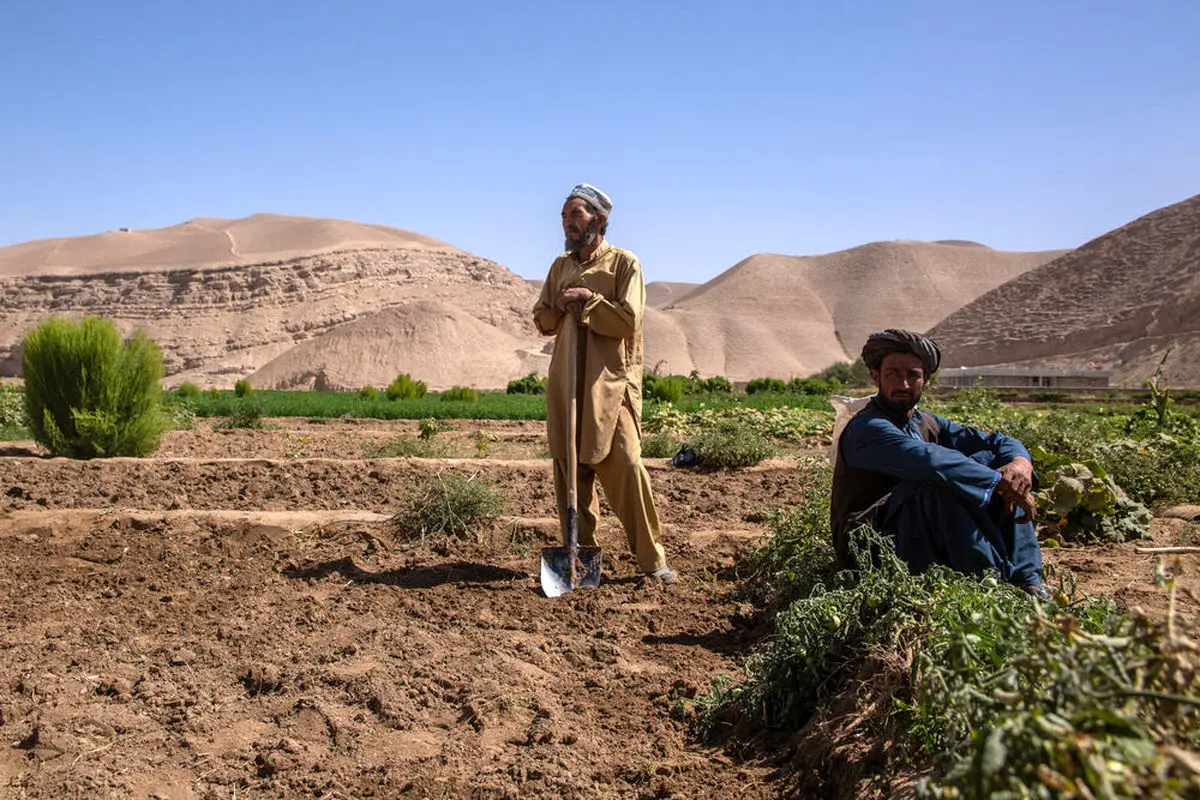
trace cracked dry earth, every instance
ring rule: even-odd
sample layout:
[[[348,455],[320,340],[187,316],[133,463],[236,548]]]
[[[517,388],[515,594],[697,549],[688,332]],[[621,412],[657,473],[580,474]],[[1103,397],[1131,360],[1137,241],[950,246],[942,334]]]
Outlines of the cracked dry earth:
[[[784,459],[737,475],[695,475],[652,465],[668,551],[683,579],[671,588],[642,581],[613,519],[603,525],[606,583],[549,601],[537,589],[538,552],[555,537],[550,462],[527,458],[532,423],[497,423],[496,457],[454,460],[360,459],[363,445],[416,427],[408,423],[307,427],[302,421],[277,421],[275,430],[221,433],[204,426],[169,434],[157,458],[81,462],[33,457],[19,444],[0,457],[0,598],[0,796],[180,798],[281,797],[777,797],[770,765],[736,762],[695,741],[671,709],[722,672],[735,673],[756,634],[749,610],[734,597],[733,555],[761,533],[760,510],[798,500],[793,463]],[[496,483],[508,500],[510,514],[469,542],[438,546],[402,541],[389,521],[417,477],[454,468]],[[282,457],[297,440],[347,459]]]
[[[793,792],[780,761],[741,760],[695,740],[675,709],[721,672],[734,674],[766,631],[736,593],[735,554],[762,536],[762,511],[799,501],[794,460],[781,459],[738,473],[696,474],[649,462],[668,553],[682,580],[670,588],[642,581],[612,518],[602,525],[606,581],[549,601],[537,589],[537,553],[556,538],[551,476],[539,422],[485,423],[497,438],[484,459],[365,459],[365,448],[416,430],[415,422],[275,422],[267,431],[215,431],[206,423],[168,434],[156,458],[84,462],[39,458],[29,442],[4,446],[0,466],[0,797],[158,798],[557,797],[779,797]],[[508,503],[505,518],[452,545],[403,541],[390,521],[421,476],[455,469],[497,485]],[[1126,546],[1048,551],[1046,560],[1073,567],[1081,586],[1160,613],[1164,602],[1149,582],[1154,559]],[[1156,520],[1156,544],[1176,544],[1196,537],[1194,520]],[[468,454],[476,421],[446,435],[451,452]],[[1187,556],[1187,585],[1195,589],[1196,556]],[[1181,601],[1192,618],[1197,610],[1191,594]]]

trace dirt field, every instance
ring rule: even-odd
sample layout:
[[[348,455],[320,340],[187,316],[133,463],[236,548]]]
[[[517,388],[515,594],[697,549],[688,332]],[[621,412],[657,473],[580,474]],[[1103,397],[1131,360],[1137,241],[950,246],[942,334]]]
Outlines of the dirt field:
[[[693,474],[650,463],[669,556],[683,579],[669,588],[642,580],[611,517],[602,531],[607,581],[599,588],[547,601],[537,589],[537,552],[556,537],[551,477],[540,423],[490,423],[487,459],[363,459],[366,448],[416,430],[415,423],[275,421],[271,430],[221,432],[199,422],[194,431],[170,433],[156,459],[85,462],[37,458],[27,443],[6,446],[0,459],[0,579],[4,613],[0,648],[0,797],[232,798],[237,797],[777,797],[790,791],[783,761],[739,760],[695,741],[671,710],[721,671],[736,674],[746,652],[767,632],[750,607],[737,601],[734,555],[762,534],[761,512],[799,500],[793,460],[778,460],[738,474]],[[497,483],[512,507],[474,542],[446,546],[400,541],[389,521],[418,477],[444,469],[460,470]],[[1082,587],[1161,614],[1164,602],[1150,581],[1154,560],[1129,546],[1049,551],[1046,559],[1073,567]],[[1176,544],[1194,539],[1196,524],[1186,518],[1156,521],[1156,543]],[[467,455],[481,425],[466,421],[445,436]],[[1185,582],[1195,590],[1196,556],[1187,556]],[[1200,609],[1185,597],[1190,617]]]

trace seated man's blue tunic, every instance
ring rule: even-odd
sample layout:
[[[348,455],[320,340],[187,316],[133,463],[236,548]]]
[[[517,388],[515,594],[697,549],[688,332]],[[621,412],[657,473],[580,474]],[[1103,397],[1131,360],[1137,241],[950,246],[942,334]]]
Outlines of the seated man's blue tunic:
[[[881,473],[896,480],[889,495],[874,512],[873,526],[894,538],[897,553],[916,574],[937,563],[971,575],[994,570],[1009,582],[1022,586],[1041,584],[1041,556],[1033,521],[1016,522],[1007,510],[1007,503],[995,490],[1001,475],[995,470],[1018,457],[1031,458],[1020,441],[999,433],[987,433],[917,409],[909,419],[891,414],[874,401],[848,423],[841,437],[838,452],[848,470],[840,471],[845,479],[860,470]],[[926,441],[921,430],[937,429],[936,441]]]

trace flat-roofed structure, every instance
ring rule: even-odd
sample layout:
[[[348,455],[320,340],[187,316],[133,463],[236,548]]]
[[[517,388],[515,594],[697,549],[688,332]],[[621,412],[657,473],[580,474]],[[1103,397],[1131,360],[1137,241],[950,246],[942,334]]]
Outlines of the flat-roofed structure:
[[[937,373],[937,383],[943,387],[968,388],[977,386],[999,389],[1040,389],[1081,390],[1104,389],[1109,387],[1110,371],[1093,369],[1085,370],[1022,369],[1010,368],[976,368],[960,367],[943,369]]]

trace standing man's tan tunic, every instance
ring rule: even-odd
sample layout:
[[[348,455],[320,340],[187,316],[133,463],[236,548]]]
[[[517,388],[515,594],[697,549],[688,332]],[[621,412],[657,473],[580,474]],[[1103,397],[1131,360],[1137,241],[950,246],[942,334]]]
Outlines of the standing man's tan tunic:
[[[578,345],[579,470],[578,475],[579,531],[581,545],[593,546],[599,505],[593,487],[598,476],[611,506],[622,523],[641,570],[648,573],[666,566],[663,549],[658,543],[659,525],[648,475],[640,457],[641,382],[643,367],[642,317],[645,304],[645,289],[640,265],[635,255],[603,241],[587,261],[581,262],[576,254],[566,253],[554,260],[534,310],[534,322],[544,335],[556,335],[547,385],[547,421],[550,450],[555,462],[555,479],[560,519],[566,520],[567,475],[568,347]],[[582,309],[578,329],[572,316],[555,307],[554,301],[564,289],[582,286],[594,292]]]

